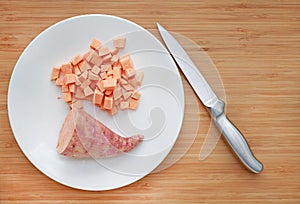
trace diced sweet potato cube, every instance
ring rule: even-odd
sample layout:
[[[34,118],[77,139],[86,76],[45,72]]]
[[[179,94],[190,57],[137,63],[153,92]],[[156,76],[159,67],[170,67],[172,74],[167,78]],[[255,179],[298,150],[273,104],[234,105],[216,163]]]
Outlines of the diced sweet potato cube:
[[[110,115],[114,115],[118,112],[118,108],[115,106],[113,106],[111,110],[108,110],[108,112]]]
[[[111,60],[112,65],[113,64],[116,64],[118,62],[119,58],[117,55],[113,55],[110,60]]]
[[[120,98],[116,100],[114,98],[114,105],[117,106],[119,105],[122,99],[123,98]]]
[[[128,81],[123,78],[120,79],[120,83],[121,85],[124,84],[128,84]]]
[[[117,55],[119,51],[118,47],[117,49],[116,47],[115,49],[111,51],[112,56],[113,55]]]
[[[126,77],[125,73],[122,73],[121,77],[126,80],[128,80],[127,75]]]
[[[128,83],[133,87],[136,88],[137,86],[137,82],[135,78],[134,77],[130,79],[128,79]]]
[[[94,65],[99,66],[103,63],[104,59],[103,58],[99,56],[95,61]]]
[[[100,78],[100,76],[96,74],[95,74],[91,71],[89,71],[88,76],[89,79],[94,81],[98,81]]]
[[[128,84],[121,84],[122,87],[127,91],[133,91],[134,89],[134,87],[132,85]]]
[[[75,96],[76,99],[85,99],[85,97],[84,92],[80,89],[76,89]]]
[[[113,94],[114,100],[117,100],[121,98],[122,94],[121,88],[119,87],[114,89]]]
[[[144,76],[144,73],[142,72],[140,72],[137,77],[137,86],[139,86],[143,83],[142,82]]]
[[[71,102],[72,100],[72,96],[70,92],[65,92],[67,93],[61,93],[63,94],[63,98],[65,102]]]
[[[97,50],[101,47],[101,42],[98,40],[94,38],[91,43],[90,46],[92,49]]]
[[[134,68],[132,61],[129,55],[124,55],[126,56],[121,57],[119,61],[123,68],[125,70],[129,68]]]
[[[123,110],[130,108],[129,107],[129,101],[121,101],[120,104],[120,109]]]
[[[131,98],[129,102],[129,109],[136,110],[138,106],[138,100]]]
[[[141,94],[140,92],[134,92],[131,97],[132,98],[139,100],[138,99],[140,98]]]
[[[127,38],[121,37],[120,38],[116,38],[113,43],[115,45],[113,46],[120,49],[125,47],[126,39]]]
[[[131,96],[133,92],[131,91],[126,92],[128,91],[124,91],[122,94],[125,101],[129,99]]]
[[[109,70],[111,66],[110,64],[105,64],[101,65],[100,69],[101,67],[101,72],[105,72]]]
[[[121,80],[121,68],[117,67],[114,67],[113,70],[113,77],[117,79],[118,81]]]
[[[64,80],[60,78],[57,78],[56,81],[56,85],[59,86],[65,85],[64,84]]]
[[[62,64],[61,69],[61,70],[63,74],[64,75],[68,74],[72,74],[72,65],[69,63],[65,64]]]
[[[125,73],[127,78],[131,78],[131,77],[135,76],[136,72],[135,69],[131,68],[127,68],[126,70],[125,68]]]
[[[110,52],[109,48],[105,47],[101,47],[99,50],[98,55],[101,56],[107,55],[111,53]]]
[[[113,91],[111,90],[107,90],[103,93],[107,96],[108,96],[112,95]]]
[[[83,105],[81,101],[79,100],[77,100],[73,102],[70,104],[70,106],[73,110],[74,108],[81,109],[83,108]]]
[[[117,83],[117,80],[113,78],[110,78],[103,80],[103,86],[105,89],[109,89],[110,90],[114,89]]]
[[[99,80],[97,84],[97,86],[101,92],[105,92],[105,88],[103,86],[103,80]]]
[[[60,67],[53,67],[51,75],[51,80],[55,80],[59,77],[60,71]]]
[[[91,80],[89,79],[87,79],[83,82],[82,83],[80,86],[81,89],[83,90],[88,86],[91,84]]]
[[[111,62],[112,55],[110,53],[104,56],[103,57],[103,62]]]
[[[89,50],[88,52],[83,55],[83,57],[86,61],[90,62],[91,58],[92,60],[93,53],[96,51],[92,50]]]
[[[94,93],[92,89],[88,86],[86,87],[85,87],[83,91],[85,96],[86,97],[92,95]]]
[[[66,74],[64,77],[64,84],[67,85],[71,84],[76,82],[76,75],[74,74]]]
[[[74,72],[77,76],[81,74],[81,72],[79,66],[76,65],[74,68]]]
[[[104,95],[98,88],[96,88],[93,96],[93,103],[96,105],[101,106]]]
[[[87,61],[85,60],[81,62],[78,64],[78,65],[82,73],[83,72],[84,72],[91,69],[91,67]]]
[[[80,82],[79,77],[77,77],[76,80],[75,84],[76,86],[80,86],[81,84],[81,80]]]
[[[71,62],[74,67],[76,65],[83,60],[82,56],[78,55],[74,57]]]
[[[101,80],[102,78],[103,80],[107,78],[107,76],[106,72],[104,72],[100,73]]]
[[[97,81],[91,81],[91,84],[89,85],[92,90],[94,91],[96,89],[97,85]],[[99,76],[99,78],[100,78],[100,77]]]
[[[113,70],[110,70],[106,72],[107,76],[113,76]]]
[[[88,71],[86,71],[82,73],[79,77],[79,79],[81,82],[82,84],[88,77]]]
[[[69,91],[69,87],[66,85],[62,85],[61,88],[62,89],[62,93],[70,92]]]
[[[95,65],[94,65],[92,69],[91,70],[93,73],[98,75],[99,74],[101,69],[99,67]]]
[[[113,106],[113,100],[111,96],[105,96],[104,101],[103,108],[108,109],[106,110],[111,110]]]
[[[96,53],[98,52],[93,52],[93,53],[89,62],[93,64],[95,64],[99,57],[100,56]]]
[[[68,85],[69,92],[71,93],[75,93],[75,84],[72,84]]]

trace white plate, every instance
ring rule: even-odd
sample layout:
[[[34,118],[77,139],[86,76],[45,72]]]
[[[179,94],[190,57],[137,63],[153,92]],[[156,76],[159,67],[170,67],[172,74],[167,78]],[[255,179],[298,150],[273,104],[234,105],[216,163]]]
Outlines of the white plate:
[[[182,82],[175,64],[161,43],[150,33],[139,25],[119,17],[104,15],[83,15],[64,20],[50,27],[37,36],[26,48],[17,62],[11,77],[8,93],[8,109],[10,124],[17,142],[24,153],[33,165],[50,178],[62,184],[75,188],[87,190],[105,190],[117,188],[133,183],[148,174],[158,166],[168,154],[176,140],[182,124],[184,107],[184,96]],[[49,80],[52,67],[70,61],[75,55],[85,53],[89,48],[89,44],[94,37],[102,41],[106,45],[112,48],[112,39],[118,36],[125,36],[127,40],[126,47],[120,54],[130,53],[136,69],[143,70],[145,75],[141,89],[142,95],[138,111],[123,111],[112,117],[88,103],[85,103],[85,110],[116,132],[126,136],[137,133],[145,134],[145,139],[132,151],[119,157],[95,160],[91,159],[84,160],[68,159],[56,153],[56,146],[60,129],[69,109],[63,101],[55,98],[61,94],[60,88]]]

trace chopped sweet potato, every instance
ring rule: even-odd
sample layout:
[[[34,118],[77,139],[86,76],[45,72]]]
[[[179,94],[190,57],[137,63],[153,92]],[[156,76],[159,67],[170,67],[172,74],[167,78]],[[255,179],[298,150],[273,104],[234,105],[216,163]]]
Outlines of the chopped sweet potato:
[[[64,84],[67,85],[71,84],[76,82],[76,75],[74,74],[66,74],[64,77]]]
[[[134,67],[130,55],[126,55],[119,57],[118,53],[120,49],[124,48],[127,39],[120,37],[122,38],[116,38],[113,43],[115,48],[111,51],[108,47],[102,46],[100,41],[96,39],[93,39],[90,45],[90,50],[82,55],[77,55],[69,62],[53,68],[50,80],[55,80],[56,85],[61,86],[61,90],[65,102],[69,103],[71,109],[75,108],[82,107],[81,100],[89,100],[98,107],[112,115],[116,114],[120,108],[120,110],[128,109],[129,108],[133,110],[137,109],[139,97],[140,99],[141,93],[136,91],[136,87],[140,86],[144,76],[143,72],[137,72]]]
[[[54,66],[56,67],[53,67],[51,76],[51,80],[55,80],[59,77],[60,71],[60,67]]]
[[[90,46],[92,49],[97,50],[101,47],[101,42],[98,40],[94,38],[91,43]]]
[[[65,76],[67,74],[72,74],[72,65],[69,63],[65,64],[62,64],[61,69],[63,76]]]
[[[114,41],[114,47],[120,49],[124,48],[125,47],[126,39],[127,38],[121,37],[120,38],[116,38]]]
[[[108,110],[111,110],[113,106],[113,101],[112,97],[108,96],[106,96],[104,97],[104,101],[103,108],[104,108]]]
[[[129,102],[129,109],[136,110],[138,106],[138,100],[137,100],[133,98],[131,98]]]
[[[113,78],[110,78],[103,80],[103,88],[108,89],[106,90],[111,90],[115,88],[117,83],[117,80]]]
[[[74,67],[76,65],[83,60],[82,56],[78,55],[74,57],[71,62]]]

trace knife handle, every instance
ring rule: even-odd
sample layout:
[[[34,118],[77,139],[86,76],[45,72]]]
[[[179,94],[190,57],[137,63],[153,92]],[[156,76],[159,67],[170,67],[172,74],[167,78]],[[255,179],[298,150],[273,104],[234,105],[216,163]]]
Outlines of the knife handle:
[[[261,162],[256,159],[251,150],[246,140],[242,134],[233,124],[226,116],[224,112],[225,103],[223,101],[219,100],[213,105],[214,106],[208,108],[208,109],[214,120],[218,128],[223,135],[230,146],[243,164],[251,171],[255,173],[259,173],[263,171],[263,166]]]

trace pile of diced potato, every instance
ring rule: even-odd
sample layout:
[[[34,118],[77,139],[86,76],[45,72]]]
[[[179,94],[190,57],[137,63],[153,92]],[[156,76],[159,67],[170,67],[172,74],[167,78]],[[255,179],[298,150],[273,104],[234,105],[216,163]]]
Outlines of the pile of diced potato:
[[[141,84],[144,76],[143,72],[137,73],[129,55],[127,55],[120,57],[117,52],[124,47],[126,43],[126,38],[118,38],[114,40],[114,49],[110,50],[108,47],[102,46],[100,41],[96,39],[93,39],[90,45],[90,50],[82,56],[80,55],[75,56],[71,62],[53,68],[51,76],[51,80],[55,80],[56,84],[61,87],[63,97],[64,101],[70,105],[70,107],[82,108],[83,106],[81,100],[90,100],[94,104],[112,115],[116,114],[119,109],[123,110],[128,108],[133,110],[137,109],[139,100],[141,94],[135,90]]]

